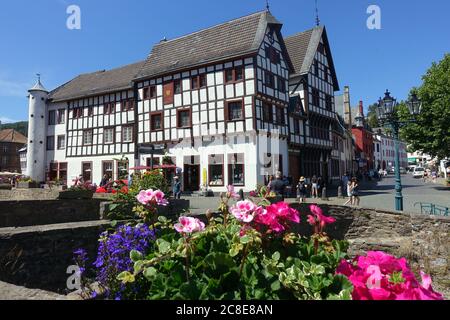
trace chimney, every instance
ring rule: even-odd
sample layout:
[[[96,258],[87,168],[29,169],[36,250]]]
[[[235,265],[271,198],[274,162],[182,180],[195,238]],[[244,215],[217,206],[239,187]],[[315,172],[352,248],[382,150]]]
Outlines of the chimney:
[[[344,120],[347,125],[351,128],[352,126],[352,115],[351,110],[350,93],[349,86],[345,86],[344,89]]]
[[[359,104],[359,112],[361,116],[364,116],[363,103],[363,101],[360,101]]]

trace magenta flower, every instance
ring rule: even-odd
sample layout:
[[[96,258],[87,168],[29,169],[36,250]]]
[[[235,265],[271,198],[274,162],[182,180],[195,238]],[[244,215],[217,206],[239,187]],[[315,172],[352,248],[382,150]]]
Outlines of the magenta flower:
[[[151,189],[147,190],[143,190],[138,194],[136,198],[138,202],[144,205],[150,205],[167,206],[169,202],[166,198],[165,200],[165,195],[162,191],[158,190],[154,191]]]
[[[253,202],[246,200],[244,201],[240,201],[235,204],[230,210],[232,214],[238,221],[246,223],[250,223],[254,219],[254,215],[258,207]]]
[[[258,213],[255,217],[255,221],[260,224],[265,225],[269,230],[267,231],[271,232],[272,231],[278,233],[285,231],[288,227],[289,222],[300,223],[300,217],[298,211],[292,208],[285,202],[279,202],[281,203],[274,204],[266,208],[266,210]]]
[[[316,232],[322,232],[326,225],[336,222],[336,219],[332,217],[326,216],[323,213],[322,209],[319,207],[315,205],[310,205],[310,210],[313,215],[309,215],[308,218],[308,223],[313,226],[316,226],[317,228]]]
[[[404,258],[398,259],[395,257],[379,251],[377,252],[368,252],[366,256],[362,256],[356,257],[352,263],[343,260],[338,267],[335,273],[345,275],[352,283],[354,287],[352,295],[354,300],[442,300],[443,298],[441,294],[434,291],[431,285],[431,277],[421,272],[422,283],[419,283]]]
[[[179,219],[179,223],[175,224],[174,227],[177,232],[185,234],[189,234],[203,231],[205,228],[205,224],[201,221],[199,219],[191,217],[180,217]]]

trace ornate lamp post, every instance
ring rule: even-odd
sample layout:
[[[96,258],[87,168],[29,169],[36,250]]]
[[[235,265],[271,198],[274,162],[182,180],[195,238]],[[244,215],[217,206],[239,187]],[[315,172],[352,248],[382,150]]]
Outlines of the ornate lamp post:
[[[395,141],[395,188],[396,192],[395,199],[395,209],[398,211],[403,211],[403,201],[400,168],[399,136],[399,131],[401,127],[408,123],[399,121],[396,111],[397,103],[396,99],[390,96],[390,92],[386,89],[385,97],[379,100],[377,111],[377,115],[378,119],[382,125],[392,130]],[[410,99],[407,103],[408,108],[411,115],[415,116],[420,115],[422,104],[415,93],[413,93]]]

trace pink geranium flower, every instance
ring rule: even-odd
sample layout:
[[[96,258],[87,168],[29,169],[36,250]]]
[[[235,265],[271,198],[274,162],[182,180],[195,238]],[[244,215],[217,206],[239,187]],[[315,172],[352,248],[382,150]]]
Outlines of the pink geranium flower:
[[[232,214],[235,218],[241,222],[248,223],[249,223],[254,220],[254,215],[258,207],[253,202],[246,200],[244,201],[240,201],[235,204],[230,210]]]
[[[289,222],[300,223],[300,216],[298,211],[292,208],[285,202],[279,202],[281,203],[273,204],[265,209],[267,210],[258,213],[255,217],[256,222],[266,226],[271,231],[278,233],[285,231],[288,227]]]
[[[317,232],[322,232],[326,225],[336,222],[335,218],[329,216],[325,216],[321,208],[315,205],[311,205],[310,208],[312,215],[309,215],[307,220],[310,225],[315,226],[316,233]]]
[[[442,300],[443,298],[441,294],[434,291],[431,285],[431,277],[421,272],[422,283],[419,283],[404,258],[398,259],[395,257],[380,251],[368,252],[366,256],[360,256],[355,258],[352,264],[345,260],[341,262],[336,271],[337,274],[342,274],[348,277],[354,287],[352,295],[354,300]]]
[[[162,191],[158,190],[154,191],[151,189],[147,190],[143,190],[138,194],[136,198],[138,202],[144,205],[150,205],[167,206],[169,202],[166,198],[165,200],[165,195]]]
[[[203,231],[205,229],[205,225],[203,222],[196,218],[190,217],[180,217],[178,223],[174,225],[175,230],[180,233],[187,234],[191,234],[191,233]]]

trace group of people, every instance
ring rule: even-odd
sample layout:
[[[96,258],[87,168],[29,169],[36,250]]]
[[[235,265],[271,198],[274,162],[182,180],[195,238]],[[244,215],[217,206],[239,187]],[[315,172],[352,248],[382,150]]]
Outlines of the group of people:
[[[343,177],[343,183],[345,187],[348,199],[346,203],[343,205],[349,205],[358,206],[360,205],[360,201],[359,184],[358,179],[355,177],[350,178],[348,174]]]
[[[303,202],[309,195],[313,198],[317,198],[321,196],[323,188],[325,185],[324,180],[319,176],[314,175],[313,177],[309,178],[301,177],[295,186],[291,178],[283,176],[281,172],[277,172],[275,177],[270,176],[268,180],[267,188],[278,196],[283,198],[291,196],[291,195],[295,197],[295,190],[298,199]]]
[[[319,198],[322,194],[323,189],[325,185],[323,180],[322,177],[314,175],[312,178],[308,179],[304,177],[301,177],[296,187],[297,191],[297,199],[301,202],[305,202],[307,198],[309,193],[312,198]]]

